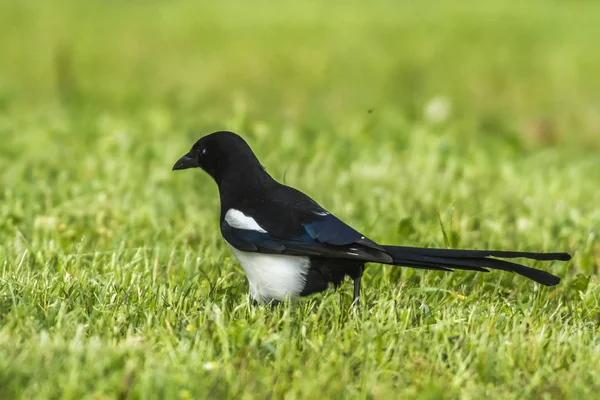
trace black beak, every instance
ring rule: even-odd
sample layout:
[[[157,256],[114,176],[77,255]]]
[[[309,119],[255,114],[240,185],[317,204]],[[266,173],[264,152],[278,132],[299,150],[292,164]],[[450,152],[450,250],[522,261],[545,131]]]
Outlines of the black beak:
[[[173,171],[178,170],[183,170],[185,169],[198,167],[198,164],[195,158],[189,153],[180,158],[174,165],[172,169]]]

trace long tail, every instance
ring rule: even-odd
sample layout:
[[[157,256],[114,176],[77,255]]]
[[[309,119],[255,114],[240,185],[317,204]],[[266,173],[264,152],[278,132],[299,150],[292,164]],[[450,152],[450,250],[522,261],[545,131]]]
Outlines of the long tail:
[[[488,257],[513,258],[525,258],[544,261],[555,260],[568,261],[572,257],[567,253],[541,253],[506,251],[472,250],[439,249],[435,248],[420,248],[400,246],[382,246],[393,259],[393,265],[432,270],[450,271],[454,269],[489,272],[487,268],[514,272],[547,286],[553,286],[561,282],[559,278],[547,272],[512,262]]]

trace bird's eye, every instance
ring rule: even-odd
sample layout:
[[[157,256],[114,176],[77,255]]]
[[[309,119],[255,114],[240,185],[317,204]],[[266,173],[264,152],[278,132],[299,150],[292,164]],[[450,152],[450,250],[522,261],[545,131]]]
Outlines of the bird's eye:
[[[206,148],[203,148],[201,151],[202,154],[205,154],[207,150]]]

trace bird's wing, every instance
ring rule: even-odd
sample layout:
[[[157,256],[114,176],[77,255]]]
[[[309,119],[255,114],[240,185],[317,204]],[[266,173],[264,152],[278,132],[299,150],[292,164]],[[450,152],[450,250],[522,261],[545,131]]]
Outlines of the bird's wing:
[[[392,261],[391,257],[386,253],[384,249],[325,210],[301,192],[294,190],[293,197],[287,199],[283,196],[277,196],[275,200],[263,201],[259,204],[246,204],[247,209],[235,210],[244,214],[244,218],[252,218],[258,225],[252,229],[241,229],[242,225],[228,222],[227,218],[223,218],[221,222],[221,232],[229,244],[242,251],[333,258],[343,258],[386,263]]]
[[[225,220],[221,225],[221,231],[224,238],[230,245],[241,251],[265,253],[270,254],[280,254],[332,258],[342,258],[385,263],[392,261],[392,258],[384,252],[377,249],[359,244],[331,244],[323,241],[322,237],[318,240],[312,237],[308,232],[301,236],[284,237],[277,237],[265,232],[241,229],[230,226]]]

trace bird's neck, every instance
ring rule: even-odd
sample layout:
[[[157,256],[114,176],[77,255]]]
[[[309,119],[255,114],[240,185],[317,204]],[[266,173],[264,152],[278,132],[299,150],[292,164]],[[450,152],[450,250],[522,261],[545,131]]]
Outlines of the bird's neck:
[[[234,171],[223,171],[223,174],[217,182],[219,190],[221,205],[221,212],[222,216],[231,208],[239,208],[246,204],[254,203],[264,196],[265,192],[278,184],[264,169],[260,164],[255,165],[249,165],[245,168],[240,169],[238,168]]]

